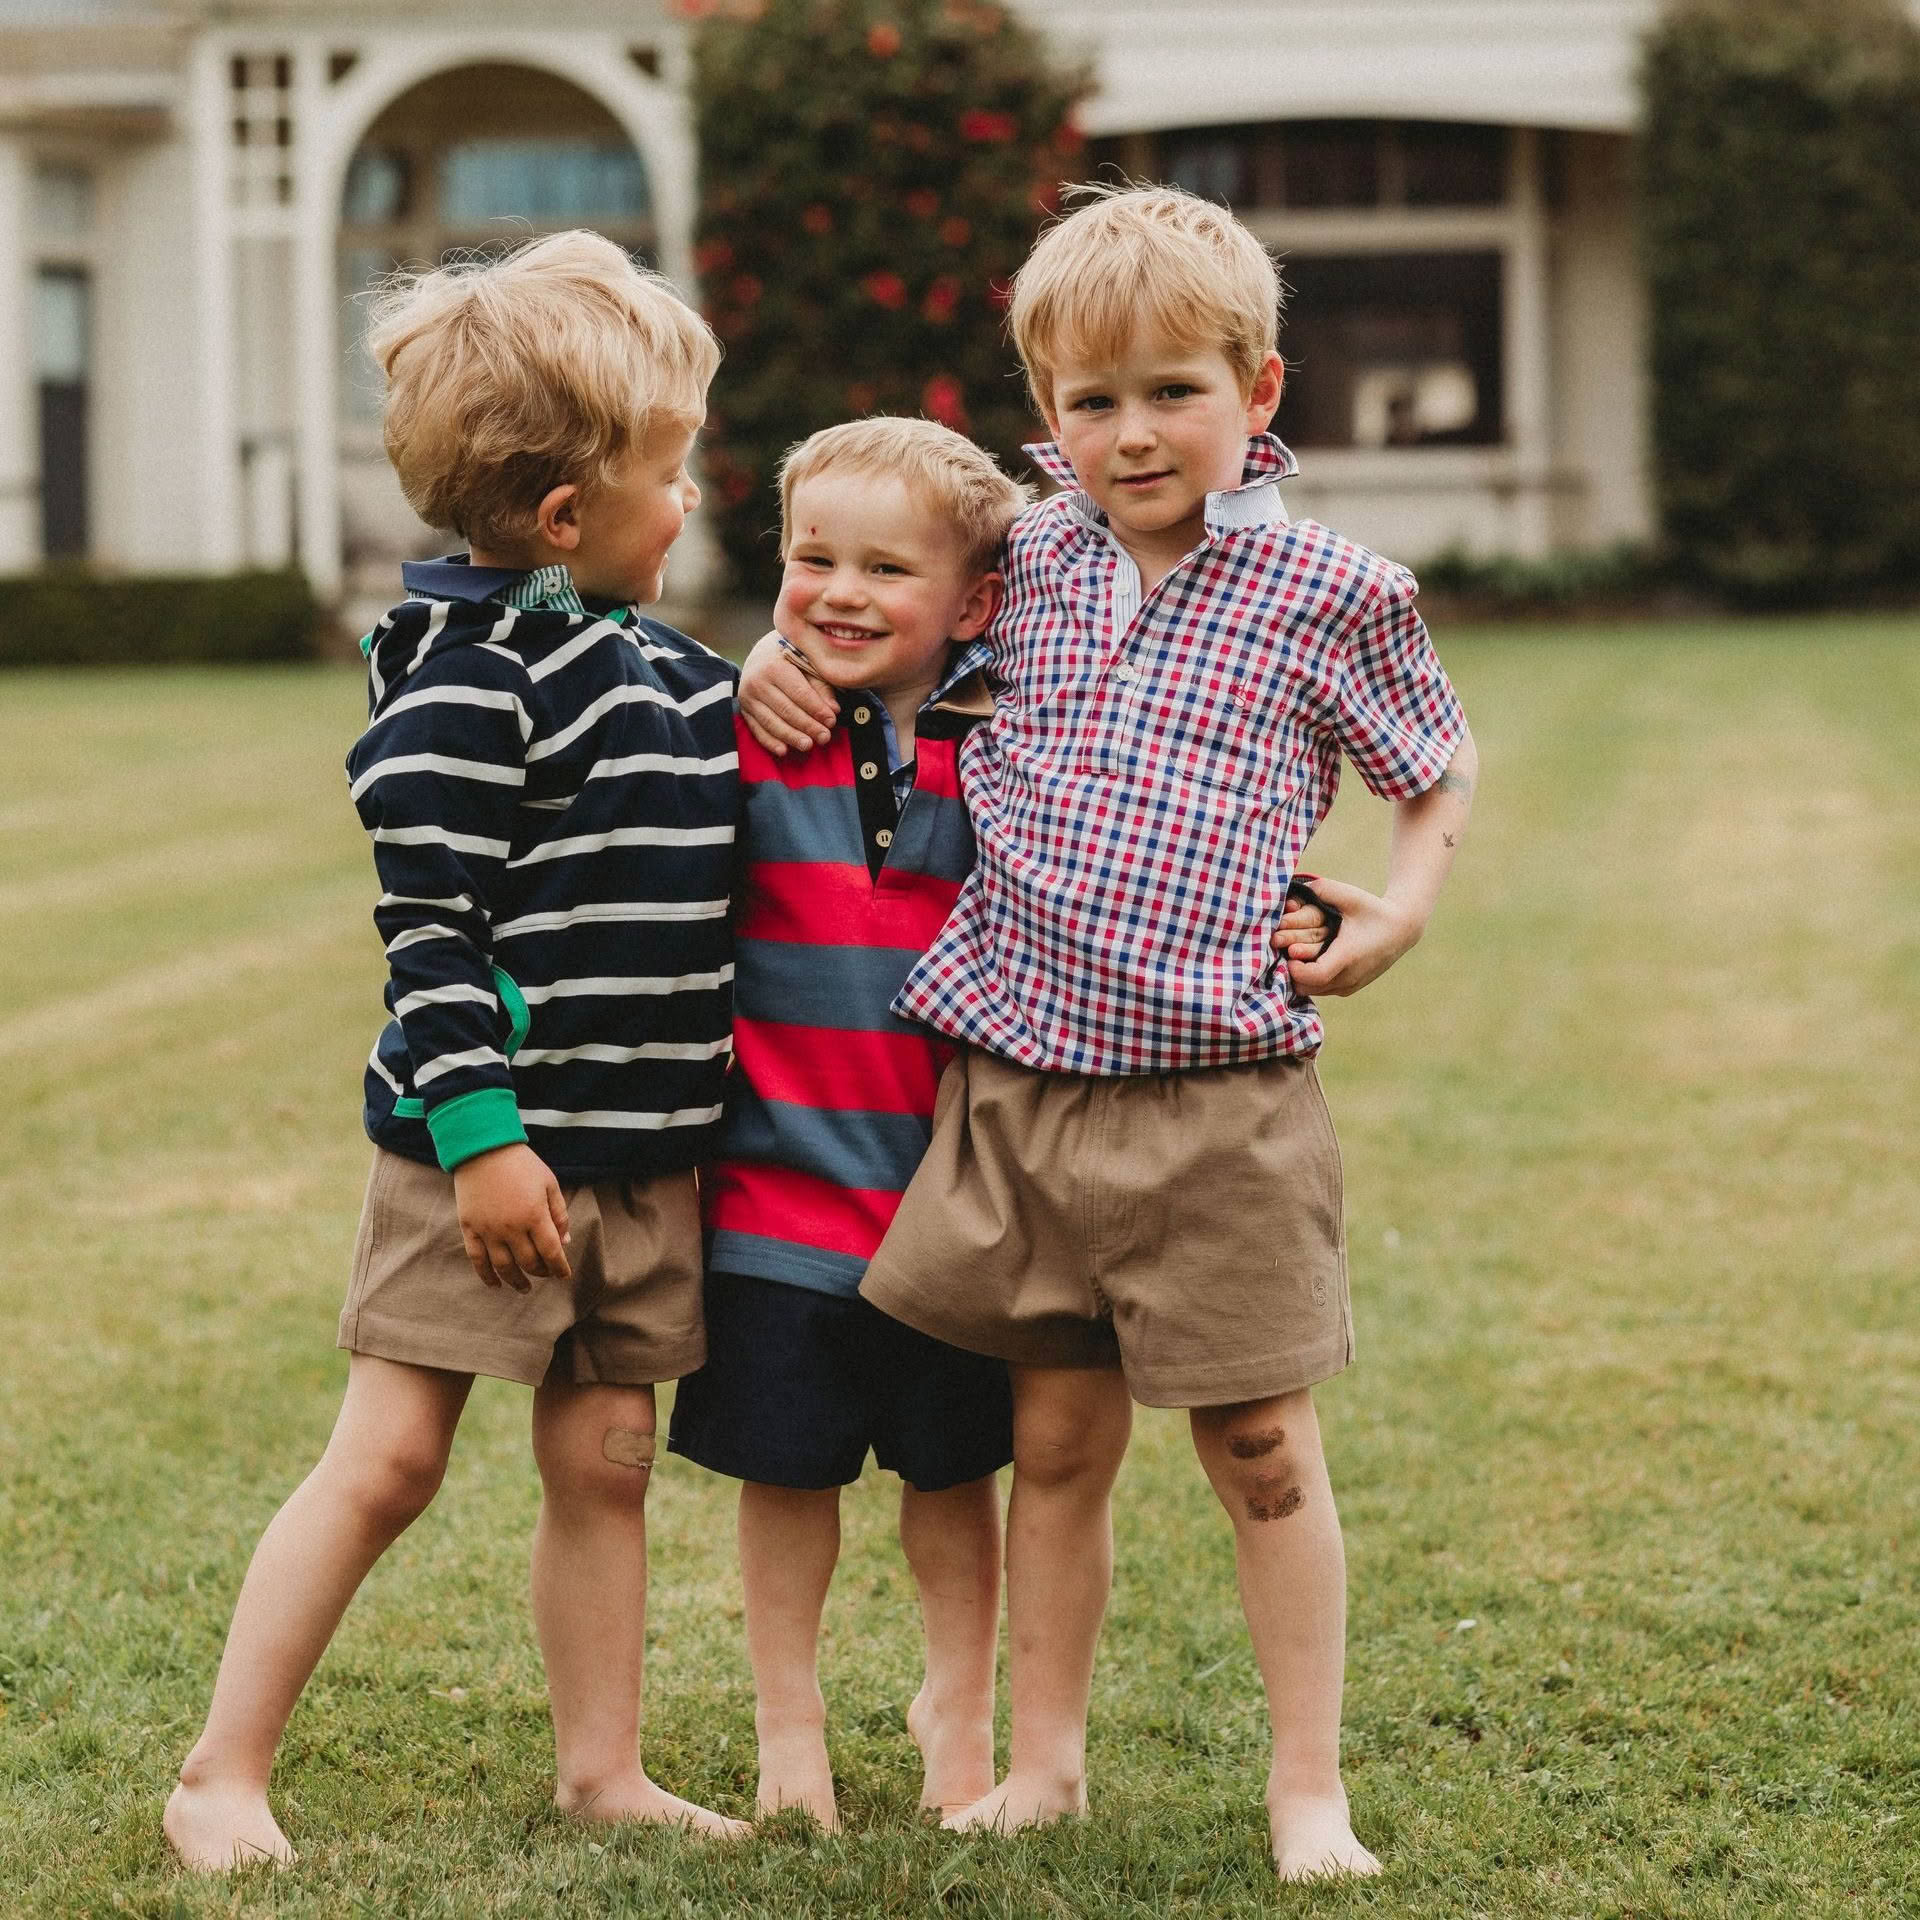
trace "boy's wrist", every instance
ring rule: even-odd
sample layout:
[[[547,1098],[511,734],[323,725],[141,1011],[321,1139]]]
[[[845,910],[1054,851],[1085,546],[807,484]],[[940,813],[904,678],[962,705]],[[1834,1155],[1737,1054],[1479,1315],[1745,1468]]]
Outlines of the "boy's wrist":
[[[510,1088],[483,1088],[444,1103],[427,1111],[426,1120],[442,1170],[451,1173],[464,1163],[500,1147],[526,1143],[528,1137],[519,1114],[516,1097]]]

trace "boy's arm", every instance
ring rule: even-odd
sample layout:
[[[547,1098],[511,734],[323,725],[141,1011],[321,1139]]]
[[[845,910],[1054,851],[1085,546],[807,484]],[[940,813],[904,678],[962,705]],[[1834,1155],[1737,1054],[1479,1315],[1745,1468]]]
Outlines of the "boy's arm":
[[[739,690],[739,713],[756,742],[771,755],[783,758],[789,749],[805,752],[826,743],[838,718],[838,704],[832,692],[809,674],[800,655],[784,643],[777,632],[768,632],[755,644],[743,666]]]
[[[522,1285],[518,1274],[564,1277],[565,1208],[552,1174],[528,1147],[502,1041],[503,1009],[493,970],[490,901],[496,897],[518,819],[529,730],[524,670],[478,648],[461,648],[426,664],[357,742],[348,760],[355,806],[370,835],[382,893],[374,914],[389,959],[389,1004],[405,1036],[416,1092],[441,1165],[453,1174],[469,1256],[482,1280]]]
[[[1450,763],[1431,787],[1416,797],[1395,802],[1386,888],[1381,896],[1339,881],[1316,877],[1315,888],[1342,916],[1339,934],[1316,959],[1289,961],[1289,976],[1296,989],[1313,996],[1346,995],[1358,991],[1388,969],[1421,938],[1465,833],[1479,770],[1477,750],[1470,731],[1463,730]]]

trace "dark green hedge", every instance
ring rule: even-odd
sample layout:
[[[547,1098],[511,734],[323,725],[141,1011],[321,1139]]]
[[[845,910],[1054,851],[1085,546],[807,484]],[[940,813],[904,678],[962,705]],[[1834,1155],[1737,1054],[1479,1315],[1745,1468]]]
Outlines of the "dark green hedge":
[[[1748,605],[1805,603],[1920,583],[1920,36],[1899,11],[1873,0],[1695,0],[1673,9],[1648,40],[1645,63],[1646,124],[1641,173],[1641,225],[1651,287],[1655,462],[1664,528],[1679,563],[1710,586]]]
[[[79,571],[60,570],[0,580],[0,666],[252,663],[310,659],[317,645],[319,612],[305,579],[296,572],[257,572],[217,576],[94,577]]]
[[[823,426],[877,411],[933,417],[970,434],[1020,471],[1019,447],[1034,428],[1002,319],[1007,285],[1080,153],[1068,114],[1085,78],[1052,70],[1036,37],[986,0],[769,0],[761,6],[687,5],[707,14],[696,40],[694,92],[703,180],[695,248],[707,314],[727,347],[702,444],[720,540],[743,589],[766,593],[777,578],[775,468],[789,445]]]

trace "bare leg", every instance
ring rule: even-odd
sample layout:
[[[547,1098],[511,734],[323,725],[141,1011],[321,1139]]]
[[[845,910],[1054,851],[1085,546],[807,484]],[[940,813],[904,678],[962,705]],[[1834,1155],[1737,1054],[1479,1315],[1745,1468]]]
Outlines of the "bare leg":
[[[755,1806],[761,1815],[796,1806],[813,1815],[828,1832],[839,1826],[825,1735],[825,1705],[818,1678],[818,1646],[822,1613],[840,1545],[839,1489],[794,1489],[748,1481],[742,1485],[738,1516],[738,1535],[749,1654],[755,1681],[759,1778]]]
[[[903,1484],[900,1511],[900,1543],[919,1592],[926,1644],[926,1679],[907,1713],[908,1727],[923,1757],[922,1807],[958,1813],[989,1792],[993,1785],[993,1715],[1001,1581],[1001,1531],[997,1478],[991,1476],[931,1494]]]
[[[1337,1874],[1370,1875],[1381,1864],[1354,1836],[1338,1765],[1345,1629],[1345,1578],[1343,1544],[1310,1392],[1302,1391],[1257,1402],[1194,1410],[1190,1417],[1196,1451],[1235,1528],[1239,1590],[1269,1704],[1275,1743],[1267,1794],[1276,1866],[1282,1879],[1301,1880]]]
[[[1085,1742],[1095,1648],[1111,1581],[1112,1549],[1110,1497],[1131,1429],[1131,1402],[1119,1370],[1013,1367],[1015,1472],[1008,1519],[1008,1597],[1012,1731],[1009,1773],[1001,1785],[945,1824],[1006,1829],[1049,1821],[1086,1807]]]
[[[532,1556],[532,1609],[546,1669],[555,1731],[558,1806],[596,1820],[642,1820],[684,1824],[700,1832],[729,1835],[745,1833],[745,1826],[664,1791],[646,1776],[639,1753],[647,1565],[644,1505],[654,1457],[655,1413],[652,1388],[547,1383],[535,1392],[532,1442],[544,1489]]]
[[[347,1392],[323,1457],[267,1526],[244,1578],[203,1734],[185,1760],[163,1818],[167,1836],[186,1867],[217,1872],[264,1857],[287,1864],[295,1857],[268,1806],[267,1791],[274,1755],[292,1709],[360,1583],[388,1546],[429,1504],[440,1484],[472,1377],[352,1355]]]

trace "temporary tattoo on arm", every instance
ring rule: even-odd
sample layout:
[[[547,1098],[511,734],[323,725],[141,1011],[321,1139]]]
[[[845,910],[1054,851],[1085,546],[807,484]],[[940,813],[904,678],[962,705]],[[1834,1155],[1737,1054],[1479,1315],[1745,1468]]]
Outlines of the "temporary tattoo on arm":
[[[1455,794],[1463,801],[1470,801],[1474,790],[1473,780],[1461,774],[1448,770],[1441,775],[1435,784],[1439,790]]]
[[[1450,833],[1442,833],[1443,844],[1450,849],[1454,849],[1457,845],[1456,836]]]

